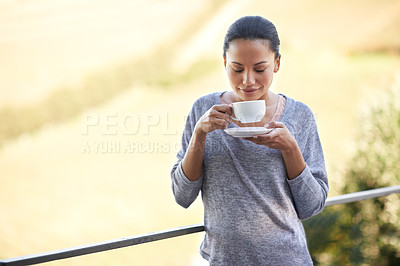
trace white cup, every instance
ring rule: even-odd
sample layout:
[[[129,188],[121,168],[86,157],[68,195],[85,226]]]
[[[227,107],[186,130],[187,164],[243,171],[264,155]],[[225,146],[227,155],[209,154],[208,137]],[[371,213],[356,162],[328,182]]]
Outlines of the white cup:
[[[250,101],[236,102],[232,104],[234,113],[236,117],[237,118],[235,118],[231,116],[231,118],[242,123],[252,123],[261,121],[261,120],[264,116],[266,111],[265,100],[253,100],[255,101]]]

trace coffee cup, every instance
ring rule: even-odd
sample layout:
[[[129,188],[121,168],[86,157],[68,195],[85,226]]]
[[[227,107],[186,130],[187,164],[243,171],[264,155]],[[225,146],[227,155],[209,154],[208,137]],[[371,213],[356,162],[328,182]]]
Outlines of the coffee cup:
[[[239,121],[242,123],[252,123],[261,121],[261,120],[264,116],[266,111],[265,100],[254,100],[252,101],[248,101],[236,102],[232,104],[232,107],[236,118],[235,118],[231,116],[233,120]]]

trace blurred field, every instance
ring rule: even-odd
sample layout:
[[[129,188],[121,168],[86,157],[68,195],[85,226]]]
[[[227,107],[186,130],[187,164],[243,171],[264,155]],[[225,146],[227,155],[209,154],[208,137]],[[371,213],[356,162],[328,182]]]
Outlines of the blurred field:
[[[77,84],[86,74],[101,70],[110,63],[115,64],[128,58],[143,56],[155,49],[165,40],[175,39],[184,26],[181,21],[189,21],[194,12],[201,10],[201,3],[176,0],[160,1],[156,0],[148,1],[133,1],[121,0],[114,2],[107,0],[94,1],[60,0],[56,1],[44,0],[21,1],[6,1],[0,5],[1,10],[0,19],[0,67],[2,71],[2,77],[0,81],[0,106],[9,105],[15,105],[37,101],[48,95],[51,90],[60,85]]]
[[[186,115],[195,99],[209,92],[228,90],[221,55],[223,36],[229,24],[242,15],[259,14],[273,20],[280,34],[282,59],[281,69],[276,78],[273,90],[288,95],[309,105],[315,113],[326,156],[331,185],[331,195],[335,195],[342,185],[340,171],[352,153],[352,138],[357,125],[357,110],[366,97],[372,97],[391,85],[400,71],[399,34],[400,1],[333,1],[329,3],[317,3],[313,1],[283,1],[266,4],[262,1],[184,1],[180,0],[122,1],[8,1],[0,4],[0,110],[6,107],[29,122],[40,118],[31,114],[40,109],[40,113],[56,113],[66,109],[67,116],[59,116],[28,133],[8,138],[0,152],[0,259],[46,251],[174,227],[202,222],[201,199],[186,211],[175,204],[170,187],[169,171],[175,160]],[[199,262],[198,250],[203,234],[190,236],[50,263],[49,265],[195,265]],[[17,124],[11,119],[0,121],[7,128]],[[108,73],[117,73],[105,83],[102,78]],[[89,91],[85,86],[88,79],[94,84]],[[129,68],[129,75],[117,74]]]

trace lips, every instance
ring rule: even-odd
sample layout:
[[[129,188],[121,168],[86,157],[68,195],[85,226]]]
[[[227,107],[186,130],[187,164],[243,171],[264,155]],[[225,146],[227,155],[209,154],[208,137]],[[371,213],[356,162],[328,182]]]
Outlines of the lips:
[[[247,88],[245,89],[240,89],[245,95],[249,95],[254,93],[260,89],[258,88]]]

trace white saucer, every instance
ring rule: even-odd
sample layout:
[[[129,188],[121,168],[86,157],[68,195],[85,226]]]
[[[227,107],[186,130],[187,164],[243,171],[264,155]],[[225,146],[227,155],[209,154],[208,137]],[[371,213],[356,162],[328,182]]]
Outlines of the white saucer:
[[[235,128],[228,128],[224,130],[227,134],[231,135],[234,137],[251,137],[258,134],[264,134],[269,132],[273,129],[268,129],[264,127],[237,127]]]

